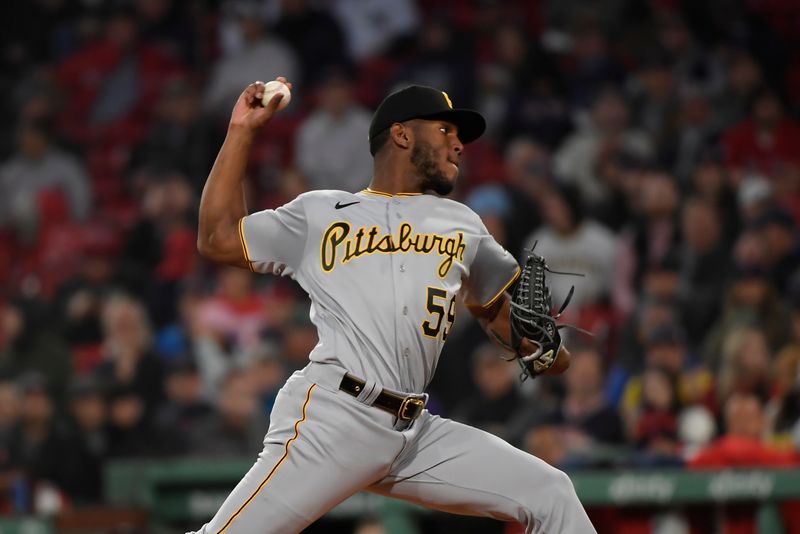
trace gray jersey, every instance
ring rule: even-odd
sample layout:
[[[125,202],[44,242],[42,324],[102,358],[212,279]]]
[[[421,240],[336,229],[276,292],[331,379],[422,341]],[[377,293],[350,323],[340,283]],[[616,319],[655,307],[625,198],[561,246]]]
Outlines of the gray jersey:
[[[318,329],[319,342],[310,355],[312,361],[338,364],[358,376],[371,379],[386,388],[409,392],[422,392],[432,378],[443,345],[455,319],[455,297],[460,291],[468,305],[489,307],[520,274],[516,260],[493,239],[477,215],[462,203],[426,194],[389,194],[366,190],[354,194],[341,191],[311,191],[275,210],[265,210],[242,218],[239,233],[252,270],[290,276],[304,288],[311,298],[311,319]]]

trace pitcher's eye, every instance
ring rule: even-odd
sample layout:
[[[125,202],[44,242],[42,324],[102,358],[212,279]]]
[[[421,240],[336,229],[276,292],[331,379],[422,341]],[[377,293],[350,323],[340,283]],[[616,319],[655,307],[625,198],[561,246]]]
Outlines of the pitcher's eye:
[[[439,128],[441,132],[447,134],[449,131],[450,130],[446,127],[441,127]]]

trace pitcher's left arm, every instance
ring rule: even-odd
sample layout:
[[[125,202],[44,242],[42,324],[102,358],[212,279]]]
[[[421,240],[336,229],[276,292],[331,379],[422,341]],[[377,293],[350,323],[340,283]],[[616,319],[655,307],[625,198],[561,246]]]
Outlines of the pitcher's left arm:
[[[515,352],[511,345],[510,306],[511,297],[507,292],[503,292],[499,299],[489,307],[485,308],[474,306],[468,306],[468,308],[490,338],[512,356]],[[543,375],[552,375],[561,374],[569,368],[571,356],[568,350],[562,344],[555,362]],[[538,345],[526,338],[522,338],[519,353],[525,355],[536,353]]]

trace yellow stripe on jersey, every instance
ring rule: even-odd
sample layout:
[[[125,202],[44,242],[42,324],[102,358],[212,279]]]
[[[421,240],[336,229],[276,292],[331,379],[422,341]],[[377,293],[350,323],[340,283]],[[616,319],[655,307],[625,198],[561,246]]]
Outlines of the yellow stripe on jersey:
[[[299,437],[299,426],[306,420],[307,408],[311,398],[312,392],[317,384],[312,384],[307,393],[305,401],[302,408],[302,417],[295,423],[294,427],[295,433],[293,437],[286,442],[284,454],[272,469],[267,476],[259,485],[251,495],[245,502],[216,534],[222,534],[232,523],[236,518],[253,500],[258,494],[267,484],[281,465],[288,457],[290,445]]]
[[[399,196],[418,196],[424,194],[419,192],[400,192],[395,195],[388,193],[371,189],[372,188],[366,188],[360,191],[364,193],[371,194],[388,197]]]
[[[244,256],[250,270],[254,272],[252,261],[251,259],[244,235],[244,231],[243,227],[244,223],[244,216],[239,221],[238,226],[238,230],[240,241],[241,242]]]
[[[509,287],[515,283],[519,277],[521,273],[521,268],[518,266],[516,271],[512,278],[502,287],[499,292],[486,303],[479,306],[482,309],[487,309],[494,305],[497,301]]]
[[[392,197],[392,195],[388,193],[378,191],[370,189],[371,188],[365,188],[365,189],[361,191],[364,193],[377,195],[381,196]]]

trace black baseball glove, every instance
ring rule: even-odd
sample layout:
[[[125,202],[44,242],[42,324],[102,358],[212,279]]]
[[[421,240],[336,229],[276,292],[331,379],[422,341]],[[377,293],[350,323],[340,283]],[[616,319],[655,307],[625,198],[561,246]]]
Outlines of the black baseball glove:
[[[557,313],[553,316],[550,290],[546,283],[545,273],[570,274],[575,273],[560,273],[550,270],[547,266],[544,258],[534,252],[535,243],[523,265],[521,276],[513,293],[510,310],[511,346],[517,355],[513,358],[518,361],[522,369],[521,377],[523,381],[529,377],[535,378],[552,367],[558,357],[562,342],[559,330],[567,325],[557,325],[556,321],[569,303],[574,292],[574,285],[570,290],[566,298]],[[520,348],[524,337],[539,345],[533,354],[520,354]]]

